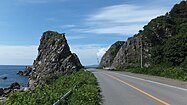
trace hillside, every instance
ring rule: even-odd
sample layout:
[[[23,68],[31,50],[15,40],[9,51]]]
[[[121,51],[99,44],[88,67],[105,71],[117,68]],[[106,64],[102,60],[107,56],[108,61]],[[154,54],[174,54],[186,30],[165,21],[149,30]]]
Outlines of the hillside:
[[[140,60],[141,55],[140,50],[141,52],[141,42],[142,44],[142,54],[143,66],[146,67],[151,67],[155,65],[174,66],[179,66],[186,67],[187,63],[187,1],[183,1],[178,4],[177,4],[172,8],[170,12],[167,12],[164,16],[160,16],[156,18],[151,20],[147,25],[143,27],[143,30],[140,30],[139,33],[130,38],[121,46],[119,50],[117,49],[116,48],[117,53],[113,60],[109,59],[108,60],[113,63],[109,65],[103,62],[107,60],[103,60],[104,58],[108,58],[110,57],[106,57],[108,52],[112,52],[110,48],[107,52],[103,57],[100,63],[100,67],[108,67],[121,68],[136,67],[140,67],[141,58]]]

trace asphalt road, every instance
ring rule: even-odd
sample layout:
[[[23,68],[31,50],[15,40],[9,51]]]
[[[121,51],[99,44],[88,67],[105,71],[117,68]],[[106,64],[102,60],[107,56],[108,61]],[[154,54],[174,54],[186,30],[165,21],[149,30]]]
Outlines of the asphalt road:
[[[160,83],[153,81],[144,79],[137,77],[127,75],[123,73],[116,72],[110,71],[106,71],[100,70],[90,69],[95,75],[97,78],[102,92],[101,92],[103,103],[105,105],[187,105],[187,89],[169,85],[167,84]]]

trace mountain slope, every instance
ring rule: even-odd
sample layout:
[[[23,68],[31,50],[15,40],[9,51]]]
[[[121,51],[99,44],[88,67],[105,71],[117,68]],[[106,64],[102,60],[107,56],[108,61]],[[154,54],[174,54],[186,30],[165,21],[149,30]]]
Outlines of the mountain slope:
[[[114,58],[111,65],[99,65],[102,67],[110,66],[117,68],[136,67],[140,67],[141,45],[142,42],[143,62],[143,66],[145,67],[149,67],[155,65],[179,66],[186,66],[187,64],[187,52],[187,1],[183,1],[179,3],[181,4],[177,4],[172,8],[173,9],[169,12],[165,14],[167,15],[158,17],[152,20],[145,26],[144,25],[144,29],[139,31],[139,33],[130,38],[123,44]],[[104,64],[103,63],[102,59],[100,64]],[[106,54],[102,57],[105,58]],[[110,48],[109,50],[106,52],[110,52]]]

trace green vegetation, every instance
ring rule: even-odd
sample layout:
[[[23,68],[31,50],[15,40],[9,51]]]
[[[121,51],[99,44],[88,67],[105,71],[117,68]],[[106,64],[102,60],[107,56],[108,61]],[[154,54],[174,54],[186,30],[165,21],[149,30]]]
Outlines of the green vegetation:
[[[163,52],[165,59],[165,61],[170,63],[172,67],[173,66],[180,66],[181,64],[184,60],[187,55],[187,33],[185,34],[180,34],[176,36],[169,39],[164,46]]]
[[[2,104],[6,105],[51,105],[56,102],[59,98],[69,91],[77,84],[78,84],[77,88],[75,89],[74,90],[72,95],[68,99],[66,104],[69,105],[100,105],[100,95],[98,86],[97,81],[95,77],[91,72],[87,71],[81,71],[69,75],[58,77],[58,79],[54,79],[57,77],[55,76],[49,78],[54,78],[50,81],[47,82],[50,84],[46,85],[40,85],[35,88],[36,89],[32,91],[22,92],[17,92],[10,95],[5,103]]]
[[[168,78],[180,80],[187,81],[187,72],[184,68],[178,67],[173,67],[167,68],[169,67],[165,67],[157,66],[159,67],[154,66],[156,67],[146,68],[134,68],[122,69],[118,69],[116,70],[122,71],[135,73],[140,74],[144,74],[148,75],[159,76]]]
[[[50,32],[50,36],[49,39],[51,40],[60,39],[64,37],[65,33],[60,34],[60,33],[52,31],[48,31],[43,34],[49,34]],[[64,39],[64,41],[65,41],[65,40]]]
[[[162,65],[160,66],[166,65],[170,67],[174,67],[178,66],[183,67],[187,67],[187,63],[183,63],[187,61],[186,59],[187,55],[187,1],[183,1],[179,4],[176,4],[169,13],[168,13],[164,16],[157,17],[157,18],[152,20],[148,25],[144,26],[144,30],[139,33],[140,36],[140,34],[144,37],[143,39],[143,43],[148,43],[150,48],[151,59],[150,60],[152,65]]]
[[[109,50],[111,51],[111,59],[114,59],[117,54],[117,53],[121,47],[124,43],[124,41],[118,41],[116,42],[111,46]]]
[[[78,87],[80,88],[76,88],[73,92],[74,93],[67,102],[68,105],[101,105],[100,95],[99,93],[100,91],[98,87],[96,86],[98,85],[97,80],[93,74],[92,73],[90,73],[88,74],[86,75],[88,76],[84,76],[84,74],[82,74],[82,77],[84,77],[84,81],[81,82]]]

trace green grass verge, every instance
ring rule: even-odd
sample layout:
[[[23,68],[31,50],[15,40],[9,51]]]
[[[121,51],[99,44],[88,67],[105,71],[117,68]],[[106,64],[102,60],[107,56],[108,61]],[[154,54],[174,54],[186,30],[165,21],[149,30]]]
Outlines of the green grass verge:
[[[83,77],[83,81],[78,85],[79,88],[74,89],[73,94],[67,101],[67,105],[101,105],[100,94],[100,89],[99,89],[96,77],[95,78],[94,74],[90,73],[88,74],[87,75],[87,76],[82,75],[84,74],[80,75]]]
[[[187,72],[184,68],[178,67],[170,67],[170,68],[158,66],[159,67],[145,68],[135,68],[121,69],[117,69],[118,71],[133,72],[131,73],[143,74],[157,76],[165,77],[168,78],[180,80],[187,81]]]
[[[22,92],[18,92],[11,94],[8,98],[8,100],[2,105],[51,105],[54,103],[62,96],[74,87],[75,84],[79,83],[78,87],[73,91],[73,93],[68,100],[66,104],[71,105],[100,105],[100,96],[98,84],[96,78],[91,72],[87,71],[81,71],[65,76],[62,76],[55,80],[51,81],[48,85],[42,86],[38,86],[32,91]]]

